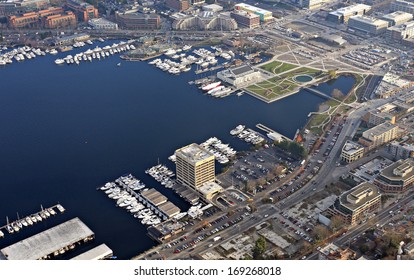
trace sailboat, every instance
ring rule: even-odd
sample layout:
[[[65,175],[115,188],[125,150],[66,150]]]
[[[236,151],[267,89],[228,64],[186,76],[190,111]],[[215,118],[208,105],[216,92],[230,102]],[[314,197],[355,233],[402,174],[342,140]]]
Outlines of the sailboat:
[[[121,62],[120,61],[117,65],[118,67],[121,66]]]
[[[7,224],[6,228],[7,230],[10,234],[14,232],[14,231],[13,227],[9,224],[8,216],[6,216]]]

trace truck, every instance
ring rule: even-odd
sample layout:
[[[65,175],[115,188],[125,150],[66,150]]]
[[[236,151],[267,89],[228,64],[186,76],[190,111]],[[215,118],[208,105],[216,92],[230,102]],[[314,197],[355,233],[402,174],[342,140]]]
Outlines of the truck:
[[[221,238],[221,236],[217,236],[213,238],[213,242],[219,241]]]

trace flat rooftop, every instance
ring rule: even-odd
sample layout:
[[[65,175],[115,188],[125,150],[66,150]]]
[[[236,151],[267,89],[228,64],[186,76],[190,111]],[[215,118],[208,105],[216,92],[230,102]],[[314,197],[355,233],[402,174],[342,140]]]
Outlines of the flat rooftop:
[[[330,13],[330,14],[338,16],[346,16],[351,15],[355,13],[363,10],[367,10],[367,11],[371,9],[371,6],[363,4],[357,4],[345,7],[344,7]]]
[[[363,135],[364,137],[369,139],[369,137],[376,137],[384,133],[396,128],[397,126],[390,123],[383,123],[381,124],[376,126],[363,132]]]
[[[410,158],[409,158],[405,160],[400,160],[391,165],[383,170],[380,174],[382,176],[387,178],[391,180],[399,180],[407,178],[414,176],[414,159]]]
[[[198,189],[202,194],[206,195],[212,193],[218,192],[222,192],[223,190],[223,188],[218,184],[214,182],[208,182],[204,184]]]
[[[413,18],[413,16],[412,14],[401,11],[395,11],[395,12],[382,16],[383,19],[393,20],[397,20],[401,18]]]
[[[73,244],[86,238],[94,235],[94,232],[89,229],[79,218],[74,218],[68,221],[49,229],[30,237],[4,248],[0,250],[1,254],[3,254],[6,259],[11,260],[36,260],[48,255],[65,247]]]
[[[388,28],[389,30],[398,31],[404,31],[404,30],[412,28],[414,25],[414,21],[409,21],[407,22],[406,22],[402,24],[396,25],[389,28]]]
[[[357,152],[364,148],[363,146],[359,144],[352,141],[347,141],[343,147],[342,151],[343,150],[344,151],[348,154],[352,154]]]
[[[89,250],[71,259],[72,260],[100,260],[113,255],[113,251],[105,244],[102,244]]]
[[[162,194],[156,190],[154,189],[149,189],[149,190],[141,192],[141,196],[143,197],[152,203],[153,205],[158,206],[166,202],[167,202],[167,198]]]
[[[179,157],[184,159],[188,162],[195,164],[198,162],[212,158],[213,159],[214,159],[214,155],[199,145],[195,143],[193,143],[189,145],[177,150],[176,151],[175,153],[177,158]]]
[[[180,213],[181,210],[175,205],[171,202],[169,201],[167,202],[162,204],[157,207],[170,218]]]
[[[365,182],[358,185],[349,191],[344,193],[340,198],[341,204],[349,209],[354,210],[358,208],[368,202],[381,196],[378,187],[368,182]]]
[[[364,23],[371,25],[378,26],[384,25],[388,26],[388,22],[384,20],[378,19],[374,17],[368,16],[357,15],[355,16],[350,17],[350,21],[352,18],[352,20]]]
[[[243,3],[238,3],[240,4],[236,4],[235,7],[237,10],[237,7],[241,7],[249,10],[255,12],[262,14],[272,14],[272,12],[264,9],[247,4]]]

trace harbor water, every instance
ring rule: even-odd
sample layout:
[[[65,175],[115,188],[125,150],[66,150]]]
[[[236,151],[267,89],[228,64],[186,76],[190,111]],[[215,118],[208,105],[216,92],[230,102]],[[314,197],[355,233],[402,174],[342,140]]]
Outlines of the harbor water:
[[[39,211],[41,206],[47,207],[59,203],[67,209],[64,213],[0,239],[0,248],[4,247],[74,217],[79,217],[95,234],[95,241],[81,250],[89,249],[102,243],[107,244],[119,259],[128,259],[157,244],[146,235],[146,228],[101,191],[95,190],[100,186],[126,173],[131,173],[150,187],[156,188],[184,211],[190,206],[170,189],[166,189],[143,171],[159,163],[167,164],[174,171],[174,165],[167,159],[176,149],[193,142],[200,143],[214,135],[237,150],[249,149],[249,145],[230,135],[229,131],[241,123],[255,130],[256,123],[261,123],[289,137],[293,137],[296,131],[306,123],[309,112],[317,110],[323,98],[304,91],[271,104],[267,104],[246,94],[239,96],[233,95],[220,99],[215,99],[205,95],[194,85],[189,85],[188,81],[201,78],[192,71],[177,76],[168,74],[145,62],[122,62],[118,55],[91,62],[83,62],[79,65],[55,65],[54,60],[81,51],[76,49],[65,54],[49,55],[22,62],[0,67],[0,147],[1,151],[0,162],[1,177],[0,192],[0,225],[6,224],[6,215],[10,221],[17,219],[17,213],[22,217]],[[334,81],[322,85],[318,88],[328,93],[337,87],[343,92],[348,92],[354,82],[353,77],[341,77]]]

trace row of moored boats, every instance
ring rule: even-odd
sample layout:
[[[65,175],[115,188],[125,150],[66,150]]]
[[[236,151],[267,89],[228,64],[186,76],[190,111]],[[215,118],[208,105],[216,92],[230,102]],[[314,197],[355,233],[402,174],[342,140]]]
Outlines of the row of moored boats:
[[[258,133],[250,129],[245,129],[245,126],[243,125],[239,125],[230,131],[230,133],[232,136],[236,136],[246,142],[254,144],[254,145],[262,143],[264,140],[265,142],[265,138],[263,137]]]
[[[47,219],[52,216],[56,215],[58,213],[52,208],[54,207],[44,209],[41,206],[42,210],[39,212],[23,218],[18,217],[18,219],[10,223],[8,217],[6,217],[7,223],[5,227],[8,233],[12,234],[13,233],[19,232],[22,228],[30,226]],[[60,212],[63,212],[65,209],[60,204],[56,206]],[[4,237],[4,233],[0,230],[0,237]]]
[[[162,164],[158,164],[158,165],[152,167],[146,170],[145,173],[149,175],[155,179],[156,181],[160,183],[167,188],[172,188],[174,184],[174,180],[171,178],[175,176],[175,174],[169,168]]]
[[[211,137],[204,142],[199,145],[203,147],[206,149],[210,152],[214,154],[215,158],[219,163],[224,164],[228,163],[230,160],[230,158],[235,156],[237,152],[231,147],[227,144],[222,143],[222,141],[216,137]]]
[[[125,42],[115,43],[111,45],[104,46],[102,48],[98,46],[92,49],[89,49],[84,52],[81,52],[74,55],[67,55],[66,57],[57,59],[55,61],[56,64],[61,65],[66,63],[67,65],[74,64],[78,65],[82,62],[91,62],[94,60],[100,60],[108,57],[115,54],[136,49],[134,45],[132,44],[133,40],[129,40],[131,41]]]
[[[211,47],[216,51],[214,52],[204,48],[193,50],[192,54],[187,55],[186,51],[188,51],[193,47],[189,45],[185,45],[182,49],[175,49],[171,48],[166,50],[164,53],[168,58],[163,59],[159,58],[153,60],[148,63],[154,65],[158,68],[168,73],[177,75],[181,73],[190,71],[193,64],[196,64],[198,68],[207,69],[207,67],[216,65],[218,63],[217,56],[220,56],[228,60],[234,57],[234,55],[231,51],[227,52],[223,52],[221,48]]]
[[[209,82],[200,86],[200,90],[201,89],[206,93],[214,97],[224,97],[230,94],[233,90],[232,88],[224,86],[219,80],[218,82],[212,81],[214,82]]]
[[[13,61],[20,62],[27,60],[30,60],[35,58],[38,56],[44,56],[46,55],[46,51],[44,51],[39,48],[34,48],[27,46],[23,46],[8,51],[8,47],[4,47],[1,49],[0,56],[0,66],[2,66],[13,63]]]
[[[140,219],[142,224],[147,225],[156,225],[162,222],[160,218],[150,209],[145,207],[145,205],[141,203],[137,197],[132,194],[131,190],[135,192],[139,191],[143,192],[149,190],[145,186],[145,184],[141,182],[132,175],[128,174],[120,177],[113,182],[108,182],[99,189],[103,191],[108,195],[108,197],[116,201],[117,206],[124,208],[134,216],[135,218]]]

